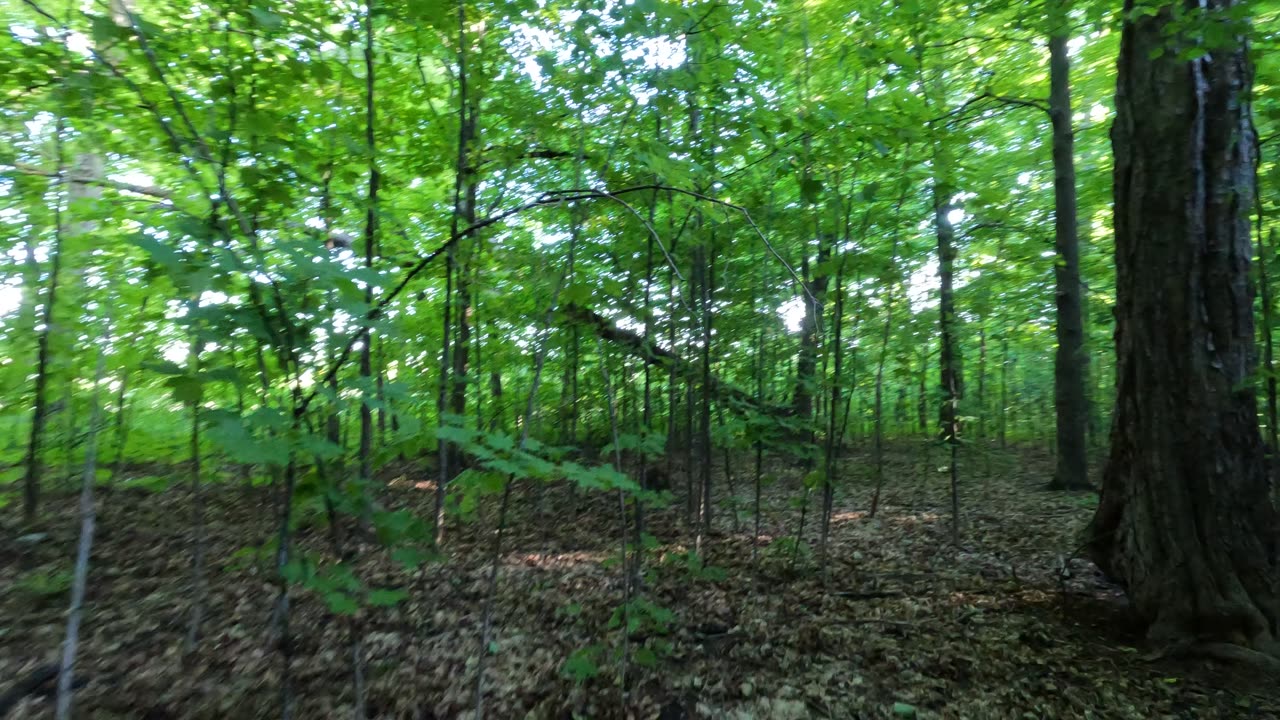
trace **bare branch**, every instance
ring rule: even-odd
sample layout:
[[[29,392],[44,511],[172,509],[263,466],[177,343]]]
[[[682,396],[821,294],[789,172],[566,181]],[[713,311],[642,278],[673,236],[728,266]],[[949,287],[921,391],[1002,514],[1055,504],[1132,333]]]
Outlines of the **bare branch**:
[[[170,200],[173,194],[166,189],[154,186],[138,185],[100,177],[66,177],[66,173],[60,173],[24,163],[18,162],[0,163],[0,167],[6,166],[12,167],[14,172],[26,175],[38,176],[52,178],[61,181],[70,180],[110,188],[117,190],[164,200]]]
[[[606,199],[620,203],[619,196],[641,192],[664,191],[680,194],[740,212],[766,247],[787,270],[805,295],[816,303],[808,289],[792,268],[770,243],[745,207],[689,190],[657,184],[643,184],[611,191],[597,190],[570,190],[550,191],[530,201],[479,221],[469,227],[451,233],[449,239],[418,261],[392,290],[384,294],[360,321],[358,328],[347,340],[338,356],[311,391],[296,407],[295,415],[302,416],[318,393],[336,374],[349,359],[355,345],[368,336],[373,323],[383,316],[387,307],[424,271],[439,257],[462,240],[510,218],[535,208],[594,199]]]

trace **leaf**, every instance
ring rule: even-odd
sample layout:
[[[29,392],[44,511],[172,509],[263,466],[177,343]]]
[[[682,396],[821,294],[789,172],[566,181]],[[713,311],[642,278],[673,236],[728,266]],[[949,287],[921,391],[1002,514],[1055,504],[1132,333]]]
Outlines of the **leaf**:
[[[282,16],[269,10],[257,7],[252,7],[249,11],[257,24],[262,27],[269,30],[279,29],[284,23]]]
[[[175,363],[165,360],[159,361],[145,361],[140,365],[145,369],[160,373],[166,375],[185,375],[185,369]]]
[[[409,593],[402,589],[374,589],[369,592],[366,600],[369,605],[381,607],[391,607],[396,605],[408,597]]]
[[[561,667],[561,674],[575,682],[583,682],[594,677],[599,674],[599,668],[593,657],[598,651],[596,645],[574,651]]]
[[[323,598],[330,611],[342,615],[355,615],[359,610],[359,606],[355,599],[344,592],[331,592],[322,594]]]
[[[901,702],[895,702],[892,709],[894,715],[907,718],[914,718],[917,714],[916,708],[912,705]]]
[[[412,547],[398,547],[392,550],[391,555],[392,559],[408,570],[415,569],[428,560],[431,556],[429,553],[418,548]]]
[[[169,377],[165,384],[171,389],[174,399],[185,404],[194,405],[200,403],[203,397],[203,385],[198,378],[185,375]]]
[[[810,204],[816,203],[823,190],[823,184],[815,178],[811,177],[806,177],[802,179],[800,186],[800,194],[803,201]]]
[[[632,661],[636,663],[638,666],[651,668],[656,666],[658,662],[657,655],[648,647],[641,646],[636,648],[632,656]]]

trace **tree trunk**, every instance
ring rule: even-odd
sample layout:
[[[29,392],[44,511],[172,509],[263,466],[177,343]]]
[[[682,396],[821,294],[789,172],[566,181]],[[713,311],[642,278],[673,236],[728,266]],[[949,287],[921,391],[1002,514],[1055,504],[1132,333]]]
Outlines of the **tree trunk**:
[[[95,525],[94,490],[96,479],[99,418],[101,414],[100,392],[106,373],[106,341],[110,339],[110,317],[103,322],[103,343],[99,345],[94,384],[91,396],[90,417],[79,507],[81,521],[66,628],[60,661],[54,717],[58,720],[69,720],[71,716],[74,668],[78,650],[79,634],[88,579],[89,567]]]
[[[925,436],[929,436],[928,419],[927,378],[928,374],[928,352],[921,354],[921,365],[917,377],[917,419],[919,430]]]
[[[365,72],[365,141],[369,169],[368,194],[364,233],[364,267],[372,272],[376,251],[379,226],[378,199],[380,184],[380,172],[377,164],[374,44],[373,22],[371,16],[366,18],[364,58]],[[359,366],[361,381],[360,431],[358,459],[361,524],[366,531],[372,524],[371,496],[373,436],[374,430],[372,409],[369,395],[374,374],[372,361],[375,338],[371,329],[363,338]],[[365,303],[373,306],[373,288],[370,283],[365,289]],[[362,716],[361,698],[357,698],[357,718]],[[378,372],[377,391],[381,392],[381,371]]]
[[[467,370],[470,329],[466,318],[469,302],[469,281],[465,262],[459,265],[456,244],[448,250],[444,322],[440,394],[438,402],[438,423],[444,427],[446,411],[460,417],[464,414],[466,397],[465,376]],[[459,102],[457,116],[459,124],[451,230],[453,236],[475,223],[477,190],[475,172],[476,164],[471,155],[478,138],[478,103],[469,92],[467,45],[469,41],[465,24],[465,10],[460,4],[459,11],[457,70]],[[457,446],[442,439],[439,444],[439,472],[437,484],[435,515],[435,540],[438,545],[443,540],[445,499],[448,484],[460,469],[461,454]],[[451,313],[457,326],[457,340],[450,345]],[[455,292],[450,282],[456,277],[457,287]]]
[[[979,352],[976,405],[975,409],[978,420],[978,437],[985,443],[987,438],[986,385],[986,374],[987,348],[985,326],[980,325],[978,330]]]
[[[805,293],[802,298],[805,310],[801,323],[800,347],[796,361],[796,383],[792,402],[793,414],[808,421],[813,416],[813,395],[816,385],[816,371],[819,343],[819,323],[824,310],[824,301],[829,279],[825,267],[830,257],[831,243],[824,235],[820,240],[812,278],[806,278],[804,285]],[[807,257],[804,264],[808,268]]]
[[[48,412],[47,392],[49,376],[51,372],[51,337],[55,328],[55,309],[59,284],[59,275],[62,258],[63,235],[61,197],[55,200],[55,214],[54,242],[50,254],[50,276],[38,328],[36,370],[32,408],[32,420],[26,456],[24,460],[25,470],[23,493],[24,500],[23,515],[24,526],[31,527],[38,517],[39,490],[42,471],[42,452]],[[57,124],[58,174],[63,173],[62,136],[64,125],[61,117]]]
[[[1064,8],[1055,0],[1050,15],[1050,87],[1049,110],[1052,126],[1052,151],[1054,170],[1055,228],[1056,323],[1055,392],[1057,465],[1050,489],[1088,489],[1086,439],[1088,406],[1085,391],[1085,369],[1088,358],[1084,349],[1084,332],[1081,305],[1081,288],[1070,88],[1069,78],[1068,33]]]
[[[939,300],[940,335],[939,362],[942,397],[939,407],[940,436],[949,442],[959,441],[959,419],[958,404],[963,395],[963,385],[960,353],[957,335],[958,318],[955,310],[954,287],[954,263],[956,255],[954,240],[954,230],[949,217],[952,206],[949,197],[949,190],[940,184],[940,179],[935,178],[933,194],[940,285]]]
[[[1089,532],[1091,555],[1103,570],[1123,583],[1138,614],[1149,624],[1148,635],[1155,643],[1226,643],[1274,653],[1280,612],[1275,510],[1269,497],[1264,448],[1258,427],[1253,381],[1256,359],[1250,271],[1251,246],[1247,214],[1253,191],[1252,164],[1256,140],[1249,123],[1250,61],[1243,37],[1189,62],[1168,46],[1173,15],[1169,7],[1152,16],[1132,16],[1134,0],[1128,0],[1122,37],[1113,141],[1117,286],[1117,400],[1101,500]],[[1210,0],[1185,6],[1215,20],[1237,9],[1235,0]]]

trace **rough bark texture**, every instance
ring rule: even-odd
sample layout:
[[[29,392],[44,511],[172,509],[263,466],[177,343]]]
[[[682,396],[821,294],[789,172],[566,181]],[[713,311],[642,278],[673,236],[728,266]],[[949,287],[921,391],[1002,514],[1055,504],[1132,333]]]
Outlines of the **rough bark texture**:
[[[1249,126],[1250,67],[1244,42],[1192,61],[1180,60],[1165,31],[1172,19],[1167,8],[1158,15],[1128,21],[1123,30],[1113,139],[1117,284],[1117,402],[1101,501],[1089,531],[1090,551],[1100,568],[1124,584],[1135,609],[1149,624],[1149,638],[1159,643],[1230,643],[1273,653],[1280,619],[1275,511],[1270,499],[1252,379],[1256,364],[1247,210],[1252,192],[1251,164],[1256,143]],[[1219,22],[1232,0],[1208,0],[1208,21]]]
[[[1085,374],[1088,358],[1084,346],[1077,212],[1069,74],[1070,62],[1067,50],[1067,32],[1060,16],[1051,28],[1050,47],[1050,97],[1049,110],[1052,126],[1052,151],[1054,170],[1055,223],[1056,334],[1058,346],[1055,357],[1055,394],[1057,459],[1056,472],[1049,487],[1055,489],[1082,489],[1089,488],[1086,437],[1088,408],[1085,390]]]

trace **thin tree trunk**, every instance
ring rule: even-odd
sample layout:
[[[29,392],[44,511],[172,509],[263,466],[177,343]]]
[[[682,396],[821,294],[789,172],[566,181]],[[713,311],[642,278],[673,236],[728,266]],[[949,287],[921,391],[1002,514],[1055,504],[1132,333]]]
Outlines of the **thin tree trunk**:
[[[86,591],[95,524],[94,487],[96,483],[98,424],[101,413],[100,400],[100,389],[106,374],[106,349],[110,341],[110,320],[107,318],[99,346],[94,385],[90,403],[90,417],[80,498],[80,513],[81,525],[73,576],[66,628],[58,677],[55,716],[56,720],[70,720],[73,697],[73,679],[84,598]]]
[[[919,431],[927,438],[930,434],[928,416],[928,396],[927,392],[928,360],[928,351],[921,353],[921,364],[917,376],[918,381],[917,394],[917,419]]]
[[[205,517],[200,446],[201,401],[195,401],[190,406],[191,426],[190,435],[192,524],[190,613],[188,629],[183,648],[184,656],[189,656],[194,652],[198,643],[206,603],[205,552]],[[190,371],[194,376],[200,372],[200,358],[201,342],[198,327],[193,332],[190,354]],[[195,299],[189,305],[193,311],[198,303]]]
[[[985,330],[985,325],[980,325],[978,330],[979,352],[976,405],[976,410],[978,418],[978,435],[982,440],[985,447],[987,439],[986,375],[987,353],[987,342]]]
[[[506,530],[512,483],[508,477],[504,482],[490,560],[490,566],[482,615],[480,639],[477,656],[475,685],[473,694],[474,718],[479,720],[483,719],[485,674],[493,623],[503,537]],[[522,421],[519,449],[523,450],[527,445],[532,426],[538,393],[549,347],[549,328],[554,314],[559,306],[559,297],[573,271],[571,259],[556,285],[539,334],[535,351],[534,371]],[[465,9],[459,5],[460,26],[465,27]],[[570,242],[569,257],[574,258],[576,251],[576,243]]]
[[[755,437],[754,447],[755,453],[754,476],[752,559],[753,566],[757,565],[761,520],[761,505],[764,443],[761,436],[763,431],[760,427],[753,430]],[[761,324],[757,334],[756,353],[756,398],[758,403],[763,403],[765,383],[765,326]]]
[[[471,157],[473,149],[478,140],[478,103],[471,90],[468,61],[468,41],[465,4],[460,3],[457,11],[458,109],[458,137],[451,231],[455,237],[461,229],[476,224],[476,159]],[[465,413],[470,336],[470,325],[467,317],[470,301],[470,281],[467,261],[459,262],[459,254],[452,245],[447,256],[452,278],[457,277],[456,289],[446,294],[445,302],[453,309],[453,326],[458,334],[450,349],[447,340],[444,361],[450,364],[447,369],[442,367],[442,391],[448,399],[441,403],[441,425],[446,411],[461,418]],[[436,519],[436,538],[438,543],[443,539],[444,521],[444,503],[448,484],[460,469],[462,456],[457,444],[441,441],[440,472],[437,488]],[[449,335],[451,325],[446,321],[445,336]]]
[[[454,274],[454,250],[451,246],[447,255],[445,274],[445,290],[442,313],[442,332],[439,385],[436,405],[438,430],[447,427],[446,416],[448,409],[449,386],[451,379],[451,350],[452,281]],[[448,481],[451,477],[450,456],[450,443],[441,436],[437,444],[437,458],[438,468],[433,519],[433,542],[438,546],[443,542],[445,529],[445,512]]]
[[[23,521],[26,527],[34,526],[38,515],[39,491],[42,472],[42,454],[47,416],[47,391],[51,367],[51,339],[55,326],[55,311],[59,287],[63,240],[63,215],[61,195],[60,191],[54,206],[54,238],[50,254],[50,270],[48,288],[45,295],[39,326],[34,329],[37,335],[36,375],[33,396],[32,422],[25,461]],[[63,135],[66,122],[59,116],[55,131],[55,141],[57,149],[57,172],[60,177],[65,171],[63,160]]]
[[[1263,364],[1266,380],[1266,397],[1268,437],[1268,450],[1270,458],[1270,471],[1274,477],[1276,469],[1276,457],[1280,450],[1280,411],[1278,407],[1274,341],[1274,313],[1267,252],[1263,236],[1265,215],[1261,192],[1256,192],[1254,206],[1257,260],[1259,269],[1258,284],[1262,318]],[[1254,186],[1258,185],[1258,169],[1261,165],[1261,149],[1256,154],[1254,169]],[[1276,230],[1272,229],[1270,234],[1272,247],[1276,246]]]
[[[1010,361],[1008,346],[1007,329],[1001,337],[1000,391],[1000,404],[998,421],[999,433],[999,443],[1002,450],[1007,448],[1008,414],[1008,396],[1007,392],[1008,382],[1008,372]]]
[[[837,412],[841,403],[843,356],[842,337],[844,306],[843,259],[836,276],[835,288],[834,317],[830,347],[833,358],[832,378],[828,410],[822,486],[822,514],[820,526],[819,549],[820,570],[825,583],[827,576],[827,545],[829,536],[834,497],[834,476],[836,471],[837,437]]]
[[[365,268],[372,271],[378,236],[378,203],[380,173],[377,165],[374,42],[374,31],[371,4],[365,21],[365,45],[364,49],[365,81],[365,142],[369,170],[368,195],[364,232]],[[360,375],[362,379],[358,460],[360,488],[361,525],[366,529],[372,525],[372,452],[374,428],[372,409],[368,396],[374,382],[372,360],[374,339],[373,330],[364,333],[360,357]],[[370,307],[373,303],[373,286],[369,283],[365,289],[365,301]],[[364,716],[358,700],[357,717]]]
[[[619,670],[620,706],[625,713],[628,704],[628,669],[631,657],[630,648],[630,629],[629,616],[632,599],[632,574],[629,569],[627,542],[629,534],[626,497],[620,488],[617,493],[619,498],[620,540],[620,566],[622,570],[622,584],[623,592],[620,623],[622,647]],[[613,469],[618,472],[624,471],[620,446],[619,425],[614,389],[608,370],[608,361],[605,355],[602,341],[597,336],[596,343],[606,394],[606,398],[613,448]]]
[[[120,469],[126,451],[130,426],[128,422],[127,411],[127,393],[130,379],[132,375],[132,368],[126,364],[120,371],[119,385],[115,406],[115,449],[112,455],[112,462],[109,479],[109,486],[113,486]],[[146,311],[150,298],[150,293],[143,298],[139,311],[139,318],[145,318]]]
[[[1274,466],[1276,453],[1280,451],[1280,415],[1278,417],[1277,384],[1273,330],[1274,324],[1274,311],[1272,303],[1269,277],[1266,267],[1265,249],[1262,245],[1261,229],[1258,230],[1258,252],[1260,269],[1259,284],[1262,294],[1264,349],[1264,367],[1266,371],[1266,394],[1269,446]],[[1273,228],[1270,234],[1272,247],[1277,244],[1276,232]]]

